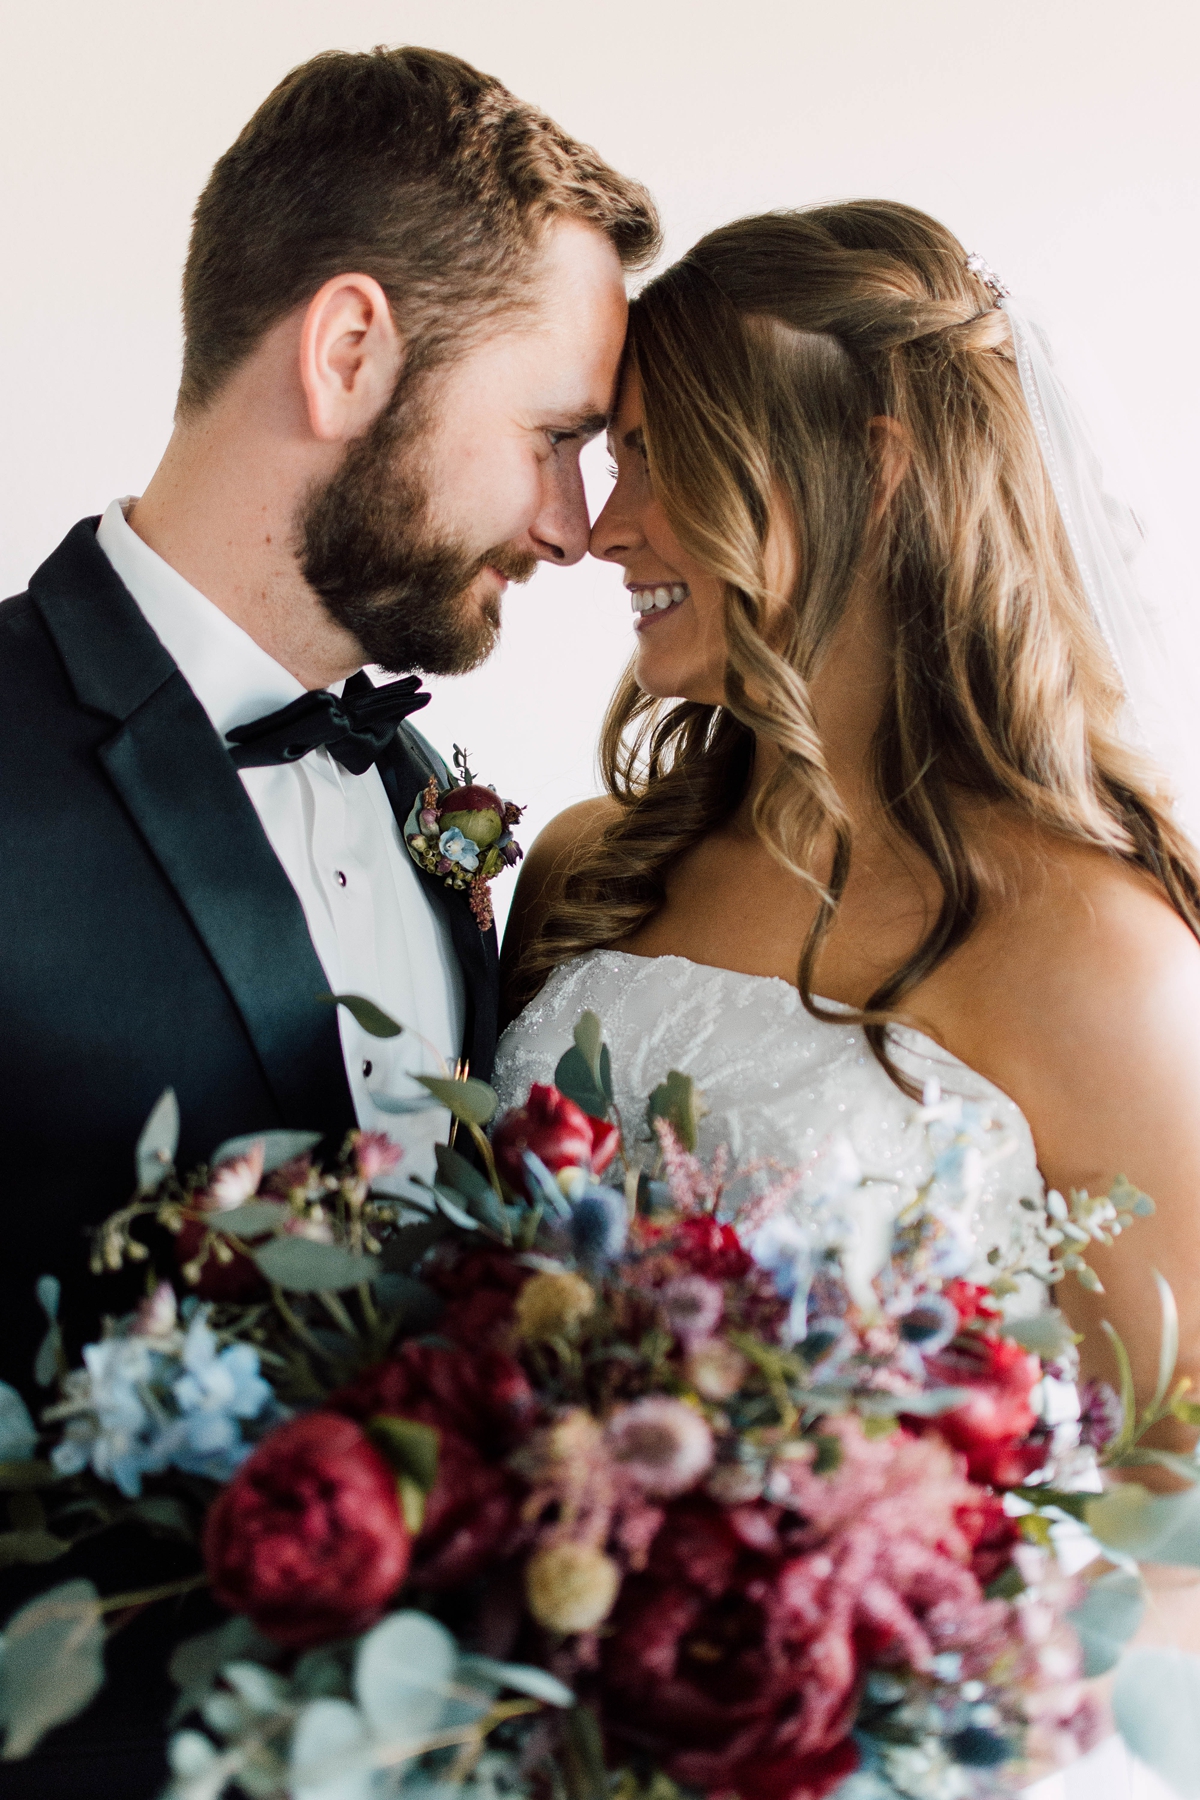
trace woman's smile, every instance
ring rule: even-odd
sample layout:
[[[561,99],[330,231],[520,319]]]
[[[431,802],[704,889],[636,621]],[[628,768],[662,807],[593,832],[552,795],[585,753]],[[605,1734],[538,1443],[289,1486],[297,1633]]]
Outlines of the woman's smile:
[[[680,581],[656,582],[630,582],[626,583],[631,599],[635,631],[641,631],[662,619],[666,614],[675,612],[690,595],[688,584]]]

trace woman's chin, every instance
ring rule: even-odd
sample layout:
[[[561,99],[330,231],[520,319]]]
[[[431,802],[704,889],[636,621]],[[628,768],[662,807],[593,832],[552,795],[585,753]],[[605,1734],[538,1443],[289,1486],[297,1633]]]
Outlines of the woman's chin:
[[[638,685],[646,695],[654,699],[691,701],[699,704],[716,705],[723,702],[723,689],[705,673],[678,665],[643,648],[639,648],[633,672]]]

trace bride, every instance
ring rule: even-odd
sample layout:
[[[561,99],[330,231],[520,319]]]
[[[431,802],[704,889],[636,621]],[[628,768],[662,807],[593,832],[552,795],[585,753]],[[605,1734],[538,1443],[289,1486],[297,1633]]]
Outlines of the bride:
[[[1100,1318],[1110,1319],[1130,1349],[1140,1387],[1153,1388],[1160,1329],[1153,1270],[1169,1276],[1181,1311],[1180,1371],[1200,1375],[1200,867],[1151,766],[1121,733],[1122,681],[1090,604],[1022,387],[1015,325],[994,276],[935,221],[898,203],[856,202],[744,220],[710,234],[633,302],[623,380],[610,438],[617,484],[592,533],[593,554],[622,566],[635,613],[636,653],[603,727],[602,761],[608,796],[567,810],[543,832],[525,862],[504,951],[511,1014],[495,1077],[505,1105],[551,1074],[584,1006],[601,1015],[631,1117],[672,1066],[692,1075],[710,1107],[700,1146],[802,1162],[836,1131],[848,1135],[866,1165],[899,1171],[911,1145],[912,1099],[932,1075],[948,1091],[989,1098],[1017,1146],[986,1197],[988,1242],[1014,1240],[1043,1186],[1103,1191],[1122,1173],[1155,1198],[1157,1213],[1091,1262],[1107,1291],[1090,1296],[1073,1280],[1057,1291],[1096,1374],[1115,1379]]]

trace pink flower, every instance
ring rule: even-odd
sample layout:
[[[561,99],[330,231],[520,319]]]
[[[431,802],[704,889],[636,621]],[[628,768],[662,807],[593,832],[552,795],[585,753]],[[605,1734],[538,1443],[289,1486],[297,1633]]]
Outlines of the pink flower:
[[[385,1132],[373,1131],[358,1131],[353,1136],[354,1153],[358,1173],[361,1179],[369,1184],[382,1175],[391,1172],[402,1161],[403,1150],[393,1143]]]
[[[610,1452],[648,1494],[658,1499],[682,1494],[707,1472],[713,1460],[713,1435],[706,1420],[683,1402],[664,1396],[649,1396],[615,1410],[608,1421],[607,1432]]]
[[[133,1325],[131,1329],[132,1335],[146,1337],[167,1337],[176,1329],[178,1316],[177,1301],[175,1291],[169,1282],[161,1281],[151,1294],[143,1299],[137,1308]]]
[[[701,1275],[692,1274],[667,1282],[659,1292],[659,1298],[670,1328],[686,1350],[691,1350],[709,1338],[722,1316],[724,1308],[724,1294],[719,1284]]]
[[[254,1143],[245,1154],[221,1164],[212,1175],[205,1193],[197,1196],[195,1203],[200,1209],[207,1211],[227,1211],[242,1205],[256,1194],[263,1175],[264,1145],[261,1140]]]

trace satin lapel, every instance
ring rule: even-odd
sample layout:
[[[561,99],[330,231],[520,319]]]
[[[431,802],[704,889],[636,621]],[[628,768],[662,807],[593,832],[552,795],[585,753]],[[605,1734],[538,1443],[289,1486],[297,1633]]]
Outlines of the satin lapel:
[[[38,573],[30,587],[83,704],[121,720],[116,733],[99,747],[98,757],[203,941],[243,1019],[286,1125],[334,1131],[354,1124],[335,1009],[319,1002],[329,985],[311,941],[300,902],[276,856],[237,774],[200,704],[95,542],[93,521],[83,521]]]
[[[429,896],[445,918],[463,975],[467,1006],[463,1055],[469,1059],[472,1073],[487,1081],[490,1077],[494,1060],[499,1015],[499,975],[498,942],[494,926],[481,933],[464,893],[453,890],[427,871],[419,870]],[[378,765],[391,807],[402,832],[416,797],[433,774],[443,786],[448,780],[445,766],[415,730],[402,723],[391,748]]]

